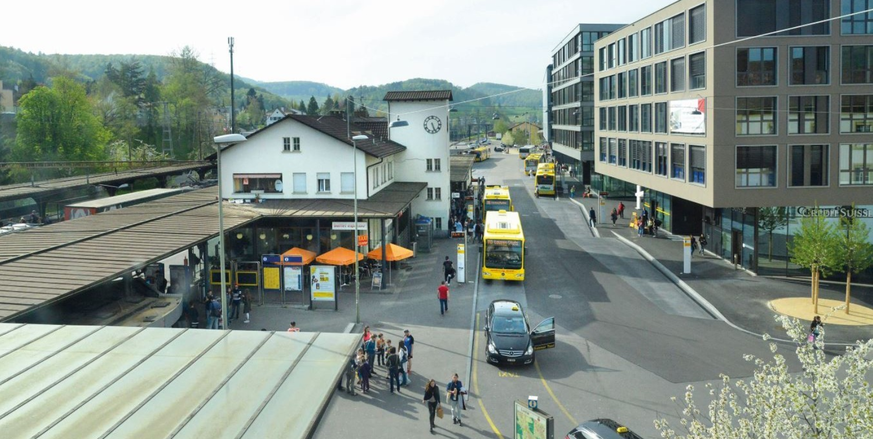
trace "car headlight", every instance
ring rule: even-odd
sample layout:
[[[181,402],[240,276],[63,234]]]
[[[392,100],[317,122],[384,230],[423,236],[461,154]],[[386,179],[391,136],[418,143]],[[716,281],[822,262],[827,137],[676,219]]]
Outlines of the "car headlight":
[[[525,352],[525,355],[532,355],[534,351],[534,348],[532,343],[531,343]]]
[[[492,354],[496,354],[497,352],[497,351],[495,347],[492,343],[488,343],[487,347],[487,351]]]

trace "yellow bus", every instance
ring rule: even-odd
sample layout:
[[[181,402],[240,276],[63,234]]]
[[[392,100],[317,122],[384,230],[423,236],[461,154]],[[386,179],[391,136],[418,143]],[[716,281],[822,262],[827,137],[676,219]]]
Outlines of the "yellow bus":
[[[554,163],[542,163],[537,168],[535,180],[535,192],[537,196],[545,195],[548,196],[556,196],[556,175]]]
[[[543,159],[543,155],[539,153],[534,153],[528,155],[524,160],[524,165],[525,175],[529,176],[535,174],[538,166]]]
[[[503,210],[510,211],[514,210],[510,195],[509,186],[488,186],[485,190],[483,197],[482,215],[487,215],[487,212]]]
[[[491,280],[496,279],[500,280],[523,281],[524,277],[525,240],[520,219],[518,212],[509,212],[501,210],[488,212],[485,217],[483,243],[484,249],[482,275],[484,280]]]
[[[475,156],[475,162],[481,162],[490,158],[490,147],[486,146],[482,146],[477,148],[469,153]]]

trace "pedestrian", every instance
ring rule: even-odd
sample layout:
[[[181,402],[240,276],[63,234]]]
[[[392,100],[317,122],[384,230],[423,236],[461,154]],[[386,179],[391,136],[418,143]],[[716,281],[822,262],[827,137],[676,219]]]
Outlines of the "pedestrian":
[[[484,225],[481,221],[481,220],[477,223],[476,236],[476,241],[478,242],[482,242],[483,237],[484,233]]]
[[[345,372],[345,382],[346,392],[353,396],[356,394],[355,389],[355,385],[354,381],[357,373],[357,365],[354,358],[350,358],[347,366]]]
[[[405,345],[401,343],[398,350],[398,355],[400,362],[399,373],[399,377],[398,379],[399,383],[398,387],[401,386],[408,386],[410,381],[406,369],[409,359],[408,351]]]
[[[570,190],[570,197],[571,199],[574,198],[575,194],[575,185],[571,185]]]
[[[379,333],[376,338],[376,354],[377,364],[380,366],[384,366],[385,342],[384,338],[382,333]]]
[[[647,225],[647,232],[654,237],[655,233],[654,232],[655,227],[655,223],[653,218],[649,218]]]
[[[699,249],[699,253],[702,257],[704,254],[704,248],[707,244],[707,240],[705,234],[701,233],[698,240]]]
[[[199,328],[199,313],[196,308],[196,304],[194,300],[189,301],[188,313],[187,316],[189,320],[189,328]]]
[[[396,382],[397,392],[400,393],[400,385],[399,376],[400,360],[395,348],[391,346],[386,362],[389,373],[390,392],[394,393],[395,384]]]
[[[618,216],[617,209],[615,208],[614,207],[611,213],[611,218],[613,225],[613,227],[615,227]]]
[[[407,369],[407,372],[410,373],[412,372],[411,367],[411,361],[413,357],[414,338],[407,328],[404,332],[404,336],[403,343],[406,348],[408,355],[409,361]]]
[[[644,232],[644,228],[642,218],[638,217],[636,221],[636,225],[638,232],[638,237],[643,237]]]
[[[375,366],[376,362],[375,358],[376,356],[376,337],[372,337],[364,343],[364,349],[371,366]],[[371,370],[371,374],[374,376],[377,376],[377,374]]]
[[[658,236],[658,232],[663,223],[661,219],[662,218],[656,218],[654,221],[653,235],[657,238]]]
[[[231,313],[228,319],[228,323],[232,321],[239,318],[240,307],[242,299],[242,291],[239,287],[239,284],[235,284],[233,289],[231,291]]]
[[[245,316],[244,324],[250,323],[250,316],[252,304],[253,299],[249,290],[247,288],[243,296],[243,312]]]
[[[458,424],[459,426],[463,426],[462,421],[462,410],[463,400],[465,392],[462,384],[457,373],[453,373],[452,380],[447,385],[447,401],[450,402],[453,420],[453,424]]]
[[[592,207],[589,212],[590,224],[592,228],[596,228],[596,220],[597,222],[595,210]]]
[[[444,280],[448,281],[448,279],[449,271],[453,269],[453,264],[449,257],[450,256],[446,256],[444,262],[443,261],[444,271]]]
[[[618,213],[619,217],[623,219],[625,217],[623,216],[625,207],[623,203],[624,202],[620,202],[618,206]]]
[[[694,254],[697,250],[697,246],[698,247],[696,238],[692,235],[690,238],[691,252],[691,254],[692,258]]]
[[[426,386],[422,402],[427,403],[429,412],[430,432],[433,433],[435,428],[435,416],[437,416],[437,409],[441,412],[442,408],[441,407],[440,396],[438,387],[433,379],[428,381]]]
[[[362,343],[369,341],[372,336],[371,331],[369,326],[365,326],[363,330]]]
[[[452,281],[456,276],[456,271],[454,267],[450,267],[447,273],[445,281],[446,285],[450,285]]]
[[[645,227],[648,222],[649,217],[647,208],[646,210],[645,208],[642,215],[643,224],[644,226]]]
[[[448,307],[449,289],[444,280],[438,288],[438,297],[440,304],[440,311],[441,315],[448,311]]]
[[[221,318],[222,312],[220,303],[210,294],[208,297],[207,308],[207,325],[206,329],[219,329],[219,322]]]
[[[820,316],[816,315],[812,321],[810,327],[810,332],[807,341],[812,344],[815,349],[815,343],[820,335],[823,329],[823,324],[821,320]]]
[[[300,328],[297,327],[295,321],[291,321],[288,329],[287,332],[291,333],[295,333],[300,332]]]
[[[363,393],[368,393],[370,388],[369,383],[370,377],[372,372],[369,360],[365,357],[362,364],[359,369],[359,373],[361,377],[361,389]]]

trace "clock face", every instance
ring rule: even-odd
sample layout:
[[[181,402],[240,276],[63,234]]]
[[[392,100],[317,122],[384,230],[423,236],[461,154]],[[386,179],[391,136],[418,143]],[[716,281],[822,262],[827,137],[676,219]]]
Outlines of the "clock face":
[[[424,121],[424,127],[425,131],[431,134],[434,134],[440,131],[441,127],[441,120],[436,116],[428,116]]]

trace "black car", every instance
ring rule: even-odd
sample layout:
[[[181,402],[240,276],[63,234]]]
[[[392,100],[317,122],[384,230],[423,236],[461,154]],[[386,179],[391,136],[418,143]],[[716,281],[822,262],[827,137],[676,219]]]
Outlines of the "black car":
[[[509,300],[495,300],[489,306],[485,316],[486,352],[487,361],[492,363],[525,364],[532,364],[535,359],[535,351],[555,347],[555,318],[551,317],[543,320],[532,331],[520,303]]]
[[[628,428],[610,419],[595,419],[581,424],[575,428],[566,435],[565,439],[644,439],[630,430]]]
[[[497,152],[502,152],[505,150],[505,146],[501,144],[502,145],[495,146],[494,149]]]

